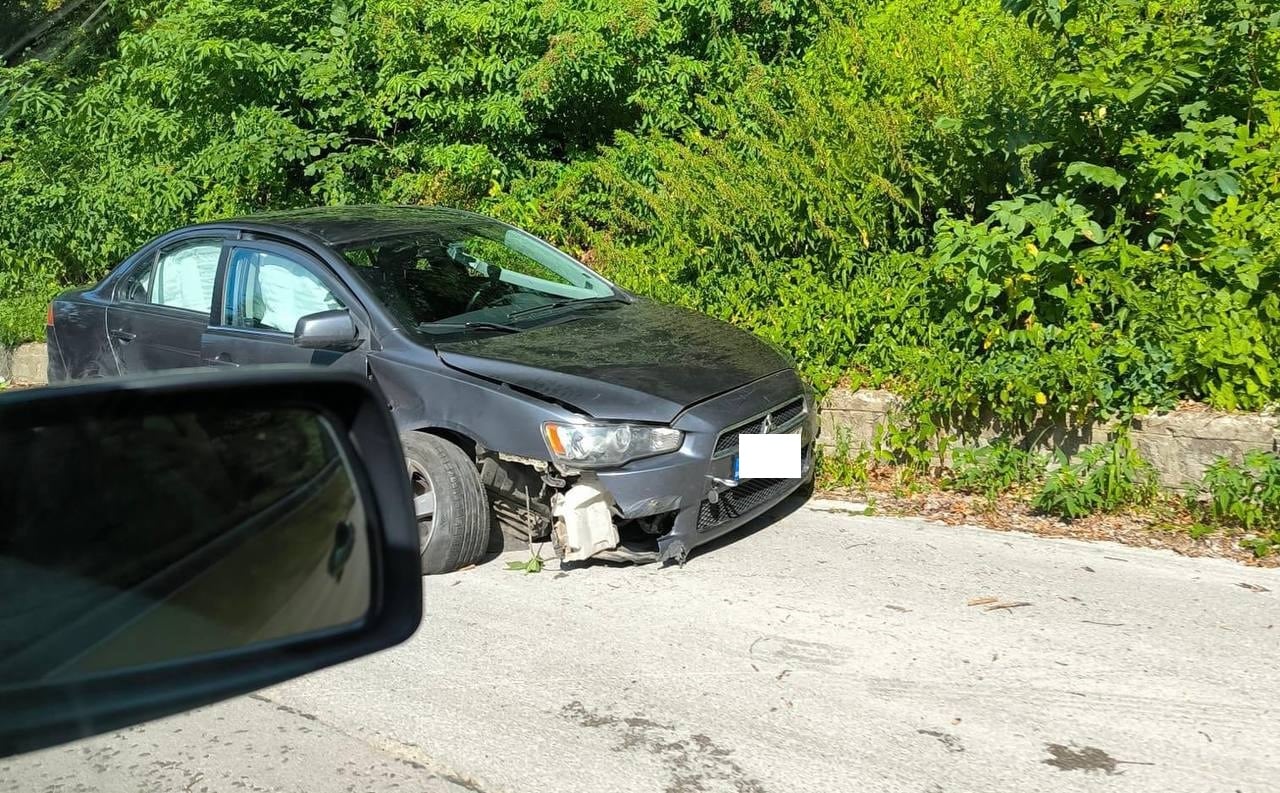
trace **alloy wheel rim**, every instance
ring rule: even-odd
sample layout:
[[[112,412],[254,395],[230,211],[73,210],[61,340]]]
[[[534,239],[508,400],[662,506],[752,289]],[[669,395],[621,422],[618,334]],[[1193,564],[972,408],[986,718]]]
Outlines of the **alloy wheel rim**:
[[[431,538],[434,528],[435,492],[429,475],[422,464],[410,458],[405,458],[406,466],[410,480],[412,500],[420,538],[420,548],[425,549]]]

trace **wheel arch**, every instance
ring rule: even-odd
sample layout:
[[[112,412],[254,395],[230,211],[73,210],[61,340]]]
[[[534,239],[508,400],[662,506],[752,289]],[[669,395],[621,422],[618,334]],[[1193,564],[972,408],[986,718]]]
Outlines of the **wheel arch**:
[[[474,460],[477,456],[477,450],[480,445],[479,441],[470,435],[458,429],[434,425],[425,425],[408,428],[405,432],[413,432],[431,435],[447,441],[460,448]]]

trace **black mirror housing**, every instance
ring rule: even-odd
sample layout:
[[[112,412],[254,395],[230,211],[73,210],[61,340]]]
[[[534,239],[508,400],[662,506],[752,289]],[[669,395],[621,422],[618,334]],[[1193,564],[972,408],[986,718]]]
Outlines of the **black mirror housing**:
[[[332,309],[303,316],[297,321],[294,332],[294,344],[302,348],[331,350],[344,352],[352,350],[359,346],[360,341],[355,323],[348,309]]]
[[[0,665],[0,757],[25,752],[154,719],[245,693],[398,644],[414,633],[422,616],[422,592],[418,534],[398,434],[380,393],[360,375],[316,367],[259,367],[230,372],[202,372],[96,382],[0,395],[0,438],[33,453],[0,465],[0,514],[17,516],[0,541],[0,623],[36,641],[14,640]],[[129,483],[106,467],[111,461],[151,459],[151,447],[173,455],[155,462],[171,474],[163,484],[143,476],[111,502],[104,493],[58,491],[62,481]],[[216,490],[206,458],[242,462],[246,451],[267,461],[227,488]],[[47,464],[63,458],[60,437],[75,439],[87,460],[76,473]],[[62,608],[64,594],[88,605],[64,621],[31,619],[33,611]],[[191,532],[174,510],[151,503],[166,498],[183,516],[213,514],[200,533]],[[79,520],[58,524],[59,499],[86,501]],[[281,450],[280,438],[306,438],[310,446]],[[225,510],[207,508],[210,493],[230,502]],[[262,477],[292,469],[275,488]],[[117,574],[94,571],[100,559]],[[166,444],[145,445],[152,433]],[[227,500],[228,491],[247,498]]]

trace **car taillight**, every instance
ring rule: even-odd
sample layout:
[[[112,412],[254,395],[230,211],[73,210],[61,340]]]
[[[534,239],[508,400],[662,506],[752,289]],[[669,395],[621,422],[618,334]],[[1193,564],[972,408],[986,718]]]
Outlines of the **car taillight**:
[[[51,328],[54,324],[54,310],[53,305],[54,304],[50,303],[47,310],[46,319],[46,326]]]

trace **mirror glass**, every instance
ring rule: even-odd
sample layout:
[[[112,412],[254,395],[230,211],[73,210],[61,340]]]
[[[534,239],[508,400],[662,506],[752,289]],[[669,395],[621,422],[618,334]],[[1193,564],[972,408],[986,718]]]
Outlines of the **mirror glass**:
[[[194,407],[159,413],[78,417],[17,429],[0,427],[0,689],[42,681],[63,683],[104,672],[207,655],[357,624],[370,608],[372,581],[365,507],[335,426],[317,407]]]

